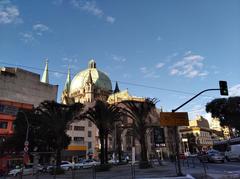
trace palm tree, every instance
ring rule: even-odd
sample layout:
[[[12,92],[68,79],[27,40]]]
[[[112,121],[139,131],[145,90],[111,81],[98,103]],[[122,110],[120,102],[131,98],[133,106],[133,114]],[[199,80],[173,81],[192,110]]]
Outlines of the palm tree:
[[[39,142],[43,144],[45,143],[48,148],[48,150],[56,151],[56,163],[58,168],[60,167],[61,159],[61,151],[68,146],[70,142],[70,138],[66,133],[67,128],[70,122],[73,120],[77,113],[79,113],[82,109],[84,104],[78,103],[72,105],[68,105],[60,104],[54,101],[44,101],[36,108],[35,112],[38,116],[41,125],[38,128],[36,133],[38,134],[39,138]]]
[[[122,101],[121,103],[125,105],[128,116],[130,118],[133,120],[132,124],[133,132],[135,136],[138,140],[140,144],[141,148],[141,159],[142,163],[147,162],[147,151],[146,140],[147,130],[152,126],[150,125],[152,122],[152,118],[151,114],[155,108],[155,105],[157,101],[154,97],[154,99],[151,99],[147,98],[146,100],[142,101],[136,101],[130,100]]]
[[[107,163],[108,159],[107,154],[108,156],[108,135],[112,133],[112,131],[114,128],[114,122],[120,120],[120,119],[122,115],[121,108],[116,106],[117,105],[112,105],[106,102],[104,102],[100,100],[97,100],[87,105],[88,107],[85,111],[84,113],[77,117],[80,119],[87,119],[91,121],[95,124],[99,131],[99,137],[101,146],[100,153],[101,153],[100,158],[101,164],[103,164]]]

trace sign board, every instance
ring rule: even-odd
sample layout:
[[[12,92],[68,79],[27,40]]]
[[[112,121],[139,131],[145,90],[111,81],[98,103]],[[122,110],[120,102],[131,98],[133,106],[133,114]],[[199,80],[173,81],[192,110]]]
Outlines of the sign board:
[[[24,143],[25,146],[28,146],[29,145],[29,141],[26,140]]]
[[[161,144],[165,143],[164,129],[159,127],[154,127],[154,141],[156,146]]]
[[[187,126],[189,125],[188,114],[187,112],[161,112],[160,115],[160,126]]]

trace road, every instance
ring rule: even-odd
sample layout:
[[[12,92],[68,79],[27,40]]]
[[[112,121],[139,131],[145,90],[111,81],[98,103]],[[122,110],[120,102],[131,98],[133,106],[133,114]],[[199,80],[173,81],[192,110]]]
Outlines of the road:
[[[135,166],[135,179],[144,178],[156,178],[169,176],[173,176],[176,174],[175,169],[174,163],[167,162],[164,166],[155,166],[154,168],[146,169],[139,169]],[[216,176],[215,178],[220,178],[217,176],[231,175],[238,173],[240,179],[240,162],[226,162],[224,163],[206,163],[207,169],[207,173],[212,176]],[[93,169],[80,169],[82,170],[70,171],[64,175],[60,175],[56,176],[56,178],[52,175],[47,174],[43,174],[38,176],[23,176],[22,179],[93,179]],[[113,167],[110,171],[106,172],[96,172],[96,179],[132,179],[132,169],[130,165],[123,165],[121,166]],[[182,168],[183,173],[195,175],[204,174],[203,165],[197,161],[194,161],[195,166],[194,167],[190,161],[188,167],[185,162],[185,164]],[[0,177],[2,179],[16,179],[21,177],[5,177],[7,178]]]

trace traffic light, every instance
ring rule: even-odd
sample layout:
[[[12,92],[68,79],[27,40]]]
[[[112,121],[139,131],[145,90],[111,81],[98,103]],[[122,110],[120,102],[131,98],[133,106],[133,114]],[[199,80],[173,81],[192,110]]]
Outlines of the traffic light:
[[[220,90],[220,94],[226,96],[228,96],[228,92],[227,81],[219,81]]]

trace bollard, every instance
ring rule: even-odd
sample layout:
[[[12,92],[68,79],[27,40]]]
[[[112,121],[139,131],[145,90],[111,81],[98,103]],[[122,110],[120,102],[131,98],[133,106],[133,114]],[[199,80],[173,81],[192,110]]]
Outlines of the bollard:
[[[192,162],[193,168],[195,168],[195,164],[194,157],[192,157]]]
[[[202,162],[204,171],[205,177],[207,173],[206,172],[206,167],[204,162]]]
[[[38,179],[39,177],[39,172],[37,170],[35,177],[35,179]]]
[[[72,179],[75,179],[75,171],[73,167],[72,172]]]
[[[56,168],[57,167],[53,166],[53,179],[56,179]]]
[[[131,164],[131,171],[132,179],[135,179],[135,169],[134,164]]]
[[[22,172],[20,172],[19,178],[22,179],[23,171],[22,169]]]

